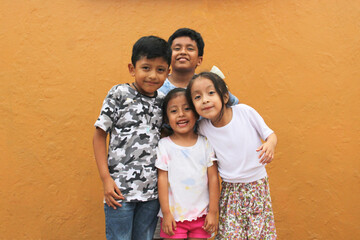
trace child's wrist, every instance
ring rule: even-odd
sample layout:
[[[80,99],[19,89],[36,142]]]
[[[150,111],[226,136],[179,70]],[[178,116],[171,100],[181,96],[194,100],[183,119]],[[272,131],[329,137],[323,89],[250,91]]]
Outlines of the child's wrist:
[[[212,209],[209,208],[208,214],[216,214],[214,215],[218,214],[219,211],[218,208]]]
[[[110,179],[111,179],[113,178],[109,175],[111,174],[106,174],[103,176],[101,176],[101,180],[104,182]]]
[[[164,217],[168,215],[172,215],[171,214],[170,210],[164,210],[166,211],[162,210],[161,210]]]

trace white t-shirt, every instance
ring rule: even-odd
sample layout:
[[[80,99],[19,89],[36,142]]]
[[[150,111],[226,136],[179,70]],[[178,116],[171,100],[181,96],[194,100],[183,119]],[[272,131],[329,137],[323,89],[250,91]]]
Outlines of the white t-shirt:
[[[207,172],[207,168],[213,165],[212,161],[216,160],[214,152],[206,138],[199,136],[195,145],[188,147],[180,146],[176,144],[168,137],[161,139],[157,149],[157,155],[158,157],[155,164],[157,168],[168,172],[169,192],[169,202],[170,210],[176,222],[177,221],[191,221],[208,213],[209,196]],[[161,209],[158,216],[163,217]]]
[[[207,138],[215,150],[218,161],[218,169],[223,181],[237,183],[244,183],[256,181],[267,176],[265,166],[259,163],[259,153],[255,150],[262,145],[261,139],[266,140],[266,138],[274,132],[265,123],[261,116],[252,108],[250,106],[243,104],[237,104],[239,105],[232,106],[233,114],[231,121],[226,125],[222,127],[214,127],[209,119],[202,119],[199,123],[199,133],[207,137]]]

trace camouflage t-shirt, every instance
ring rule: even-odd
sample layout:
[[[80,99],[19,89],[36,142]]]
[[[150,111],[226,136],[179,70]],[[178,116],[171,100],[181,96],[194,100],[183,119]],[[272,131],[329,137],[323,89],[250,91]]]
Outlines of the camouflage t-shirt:
[[[94,125],[109,133],[110,137],[108,152],[108,165],[110,174],[124,196],[126,202],[146,201],[158,198],[157,185],[157,170],[155,166],[156,154],[156,148],[161,135],[159,134],[162,121],[162,117],[161,106],[164,95],[160,92],[154,97],[149,97],[141,94],[132,88],[127,84],[121,84],[113,87],[108,93],[103,103],[100,115]]]

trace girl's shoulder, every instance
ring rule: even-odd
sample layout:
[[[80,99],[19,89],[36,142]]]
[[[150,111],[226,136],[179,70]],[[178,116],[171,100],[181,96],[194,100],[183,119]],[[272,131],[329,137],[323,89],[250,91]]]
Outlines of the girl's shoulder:
[[[202,143],[204,143],[208,142],[208,139],[204,136],[199,134],[198,137],[198,141]]]
[[[242,103],[232,106],[232,108],[245,110],[252,109],[254,109],[252,107],[246,104]]]
[[[161,145],[169,143],[171,141],[169,136],[163,138],[161,138],[158,143],[158,145]]]
[[[254,112],[256,112],[256,110],[252,107],[248,105],[241,103],[243,104],[239,104],[232,106],[233,110],[240,112],[249,113],[247,114],[251,113],[250,114]]]

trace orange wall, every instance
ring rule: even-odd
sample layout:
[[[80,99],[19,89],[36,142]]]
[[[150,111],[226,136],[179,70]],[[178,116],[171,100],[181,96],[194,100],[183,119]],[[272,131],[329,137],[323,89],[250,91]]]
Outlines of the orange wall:
[[[0,177],[0,239],[104,239],[104,216],[102,206],[102,185],[98,175],[92,151],[93,124],[99,113],[102,101],[111,86],[131,81],[126,65],[130,60],[131,46],[140,36],[154,34],[167,39],[175,29],[186,26],[201,31],[206,43],[204,61],[199,70],[209,70],[214,63],[223,71],[231,91],[243,102],[253,106],[276,132],[279,139],[276,158],[268,167],[276,222],[279,239],[353,239],[360,235],[360,208],[360,156],[359,152],[360,118],[360,1],[343,0],[297,1],[260,0],[218,1],[213,0],[185,1],[66,0],[60,1],[15,0],[0,2],[0,150],[1,154]]]

